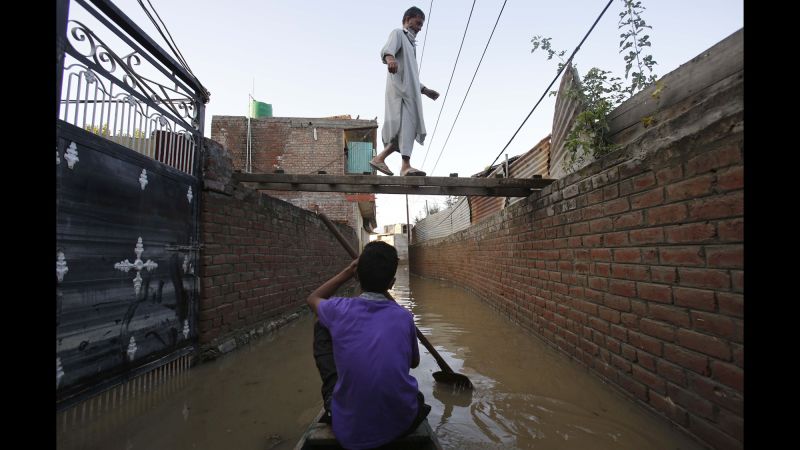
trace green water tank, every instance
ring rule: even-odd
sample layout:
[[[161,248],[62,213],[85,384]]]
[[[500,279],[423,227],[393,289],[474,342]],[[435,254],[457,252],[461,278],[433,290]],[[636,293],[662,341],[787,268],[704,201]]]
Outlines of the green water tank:
[[[250,118],[257,118],[272,117],[272,105],[267,103],[259,102],[253,99],[250,106]]]

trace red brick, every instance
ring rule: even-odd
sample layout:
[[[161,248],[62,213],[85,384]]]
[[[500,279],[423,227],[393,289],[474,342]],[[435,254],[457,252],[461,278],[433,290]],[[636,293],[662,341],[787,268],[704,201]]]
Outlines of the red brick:
[[[629,343],[635,347],[657,356],[662,356],[662,342],[659,340],[634,331],[629,331]]]
[[[731,274],[732,290],[736,292],[743,292],[744,288],[744,275],[743,271],[737,270],[730,271]]]
[[[644,369],[637,365],[632,365],[632,374],[635,380],[641,382],[650,388],[661,394],[666,394],[666,383],[660,376],[650,371]]]
[[[654,228],[636,229],[629,232],[629,242],[634,245],[643,244],[651,244],[664,242],[664,229],[660,227]]]
[[[588,235],[582,237],[584,247],[598,247],[603,246],[602,235]]]
[[[727,194],[694,200],[689,203],[689,218],[693,220],[706,220],[735,217],[743,215],[744,203],[744,196],[743,191],[736,191]]]
[[[641,262],[641,253],[640,249],[636,248],[624,248],[622,249],[615,249],[613,252],[614,258],[614,262],[625,263],[637,263]]]
[[[636,283],[632,281],[615,279],[609,279],[609,292],[613,294],[618,295],[629,297],[636,297]]]
[[[743,303],[744,299],[742,294],[738,294],[725,292],[716,292],[719,309],[719,313],[735,317],[743,318],[744,312],[744,307]]]
[[[607,246],[621,246],[629,244],[628,237],[628,231],[621,231],[619,232],[607,233],[603,235],[604,243]]]
[[[714,413],[714,407],[712,403],[705,399],[688,390],[671,383],[667,383],[667,394],[674,402],[683,407],[691,414],[695,416],[699,416],[711,419]]]
[[[664,227],[664,232],[667,243],[696,243],[707,242],[715,240],[717,231],[714,223],[698,222],[684,225]]]
[[[659,247],[659,260],[661,264],[668,265],[693,266],[701,266],[705,265],[705,257],[702,246],[689,246],[687,247]]]
[[[605,200],[608,200],[616,198],[619,196],[619,191],[618,187],[615,183],[614,185],[607,186],[603,188],[603,195]]]
[[[620,322],[620,315],[619,311],[603,307],[598,307],[598,312],[601,319],[609,322],[615,324]]]
[[[691,312],[692,328],[696,331],[721,337],[727,339],[736,339],[737,333],[737,329],[733,319],[716,313],[698,312]]]
[[[743,162],[742,157],[742,150],[738,147],[739,143],[734,143],[707,152],[691,159],[686,164],[686,176],[691,176],[708,172],[717,169],[730,166],[739,163]]]
[[[661,169],[656,172],[656,178],[659,185],[668,184],[680,179],[683,177],[683,171],[682,166],[675,166]]]
[[[633,177],[633,188],[634,192],[638,192],[648,188],[656,185],[656,179],[655,175],[651,172],[646,172],[646,173]]]
[[[604,248],[594,248],[590,250],[590,256],[593,261],[612,261],[612,254],[610,249]]]
[[[609,277],[611,274],[611,265],[607,263],[595,263],[592,267],[592,274],[600,276]]]
[[[597,189],[592,191],[587,194],[587,201],[589,205],[592,205],[600,203],[603,201],[603,193],[602,189]]]
[[[656,363],[658,359],[649,353],[642,350],[638,350],[636,358],[637,362],[640,366],[645,368],[648,370],[655,372],[656,370]]]
[[[672,284],[676,283],[677,279],[677,269],[674,267],[650,266],[651,281],[655,282],[659,282]]]
[[[731,286],[731,277],[727,271],[714,269],[692,268],[678,268],[678,273],[681,285],[700,288],[715,289],[729,289]]]
[[[726,361],[731,360],[731,352],[729,343],[719,338],[688,330],[679,329],[676,334],[678,344],[692,350]]]
[[[720,241],[725,242],[731,241],[736,242],[740,242],[744,240],[744,220],[740,218],[718,222],[718,236]]]
[[[714,292],[715,291],[686,288],[675,286],[673,290],[674,301],[675,305],[680,306],[707,311],[715,311],[716,307]]]
[[[609,215],[618,214],[629,210],[629,203],[627,198],[619,198],[614,200],[608,201],[602,204],[603,208],[603,215]]]
[[[619,311],[626,312],[631,311],[631,304],[630,299],[611,294],[605,294],[603,298],[603,304],[608,307]]]
[[[672,326],[667,325],[659,322],[644,318],[639,321],[640,331],[649,336],[669,342],[674,341],[675,332]]]
[[[627,329],[620,325],[610,325],[610,335],[614,338],[620,341],[627,342]]]
[[[592,233],[596,233],[609,231],[613,229],[612,218],[604,217],[593,220],[592,219],[589,223],[590,230]]]
[[[612,265],[611,272],[613,277],[630,280],[643,281],[649,279],[649,271],[647,266],[628,264],[615,264]]]
[[[687,380],[689,384],[689,389],[699,396],[733,412],[741,415],[743,411],[743,397],[742,393],[707,377],[698,375],[692,372],[687,372]]]
[[[725,268],[743,268],[744,252],[743,245],[728,245],[726,246],[715,246],[706,248],[706,254],[708,267]]]
[[[667,285],[656,284],[637,282],[637,289],[639,297],[646,300],[655,301],[661,303],[671,303],[672,299],[671,287]]]
[[[687,386],[687,382],[685,369],[677,365],[662,359],[657,360],[657,373],[665,379],[683,387]]]
[[[687,207],[685,203],[676,203],[653,208],[647,210],[647,222],[650,226],[676,223],[685,221],[687,217]]]
[[[658,251],[656,247],[651,247],[647,248],[641,248],[642,258],[642,262],[646,264],[658,264]]]
[[[611,355],[611,364],[619,369],[624,373],[631,373],[631,364],[625,358],[615,355]]]
[[[680,366],[688,369],[702,375],[710,375],[709,359],[707,356],[670,344],[665,344],[664,349],[664,358]]]
[[[648,317],[675,325],[681,327],[689,327],[690,323],[689,313],[685,309],[669,306],[650,304],[648,310]]]
[[[711,375],[713,379],[734,389],[742,393],[744,389],[744,370],[734,365],[717,361],[711,361],[710,367],[711,369]]]
[[[647,208],[662,204],[664,199],[663,190],[662,188],[658,188],[635,195],[630,196],[630,204],[632,209],[636,209]]]
[[[724,191],[738,189],[742,189],[744,186],[744,171],[743,166],[737,166],[722,170],[717,173],[717,189]]]
[[[614,217],[614,229],[616,230],[629,228],[641,226],[644,223],[642,211],[633,211]]]
[[[666,186],[666,193],[667,201],[677,201],[705,196],[711,193],[711,188],[715,178],[715,174],[707,174],[701,176],[688,179]]]

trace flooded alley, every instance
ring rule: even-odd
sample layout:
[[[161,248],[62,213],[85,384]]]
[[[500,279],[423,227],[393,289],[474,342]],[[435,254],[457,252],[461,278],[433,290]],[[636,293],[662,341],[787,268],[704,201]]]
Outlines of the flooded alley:
[[[570,449],[696,449],[703,448],[662,419],[628,399],[467,292],[446,282],[409,276],[407,265],[399,267],[393,294],[399,302],[414,312],[416,324],[456,372],[467,375],[476,387],[472,393],[438,388],[430,374],[440,369],[421,345],[421,365],[412,372],[432,409],[428,419],[445,449],[519,448]],[[319,379],[311,352],[313,317],[307,313],[285,327],[234,352],[173,377],[166,393],[163,386],[139,395],[108,412],[98,407],[83,421],[79,410],[57,415],[58,449],[292,449],[321,406]]]

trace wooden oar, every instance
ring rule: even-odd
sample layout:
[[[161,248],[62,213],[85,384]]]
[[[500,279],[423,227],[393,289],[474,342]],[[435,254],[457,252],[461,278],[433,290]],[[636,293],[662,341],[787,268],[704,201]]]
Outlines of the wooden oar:
[[[446,362],[415,325],[416,334],[419,340],[435,359],[442,370],[433,373],[433,377],[437,382],[454,385],[458,389],[473,389],[472,383],[465,375],[454,372]],[[324,223],[346,250],[354,259],[358,257],[358,253],[353,249],[351,245],[333,224],[324,214],[317,211],[317,214]],[[385,295],[392,300],[396,300],[386,291]]]

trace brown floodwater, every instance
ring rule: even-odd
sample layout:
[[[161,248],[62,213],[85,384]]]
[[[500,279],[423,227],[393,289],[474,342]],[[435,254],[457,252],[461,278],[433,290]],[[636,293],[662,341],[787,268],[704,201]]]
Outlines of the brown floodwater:
[[[698,449],[704,448],[663,419],[628,399],[579,365],[516,325],[470,293],[447,282],[409,276],[407,266],[399,266],[393,296],[414,313],[417,325],[454,370],[469,377],[475,387],[474,392],[458,392],[436,385],[431,374],[441,369],[420,343],[421,363],[412,372],[432,409],[428,419],[443,446],[450,449]],[[320,383],[312,355],[313,319],[309,313],[279,330],[213,362],[202,364],[173,378],[170,383],[141,394],[110,411],[96,412],[81,420],[78,408],[56,416],[58,449],[226,449],[279,450],[292,449],[321,406]]]

